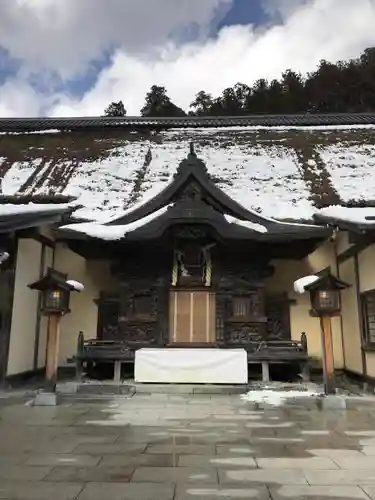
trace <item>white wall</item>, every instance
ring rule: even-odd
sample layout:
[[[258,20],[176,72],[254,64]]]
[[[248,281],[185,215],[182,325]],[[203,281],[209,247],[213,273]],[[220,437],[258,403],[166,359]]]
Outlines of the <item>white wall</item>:
[[[7,374],[7,376],[33,370],[35,340],[37,317],[38,293],[29,289],[27,285],[39,279],[40,272],[41,254],[42,245],[37,241],[30,239],[20,239],[18,243],[17,261],[11,330]]]
[[[79,255],[71,251],[66,245],[58,244],[55,251],[55,269],[61,272],[68,274],[68,278],[76,280],[84,284],[85,290],[81,293],[75,292],[71,293],[70,305],[71,313],[63,317],[61,321],[60,338],[59,366],[63,366],[67,365],[67,358],[72,357],[76,353],[77,339],[79,331],[83,331],[85,338],[96,338],[97,332],[97,326],[98,310],[94,300],[98,298],[101,290],[112,291],[118,290],[118,284],[113,276],[111,276],[109,262],[103,261],[87,261]]]

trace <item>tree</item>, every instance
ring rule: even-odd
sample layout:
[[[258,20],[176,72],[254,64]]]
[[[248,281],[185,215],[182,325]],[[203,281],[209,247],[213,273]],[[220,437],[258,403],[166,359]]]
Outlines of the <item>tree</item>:
[[[212,95],[202,90],[196,94],[194,101],[189,105],[192,110],[192,114],[198,116],[209,115],[212,110],[213,100]]]
[[[111,102],[111,104],[106,108],[104,112],[105,116],[112,117],[121,117],[126,116],[126,110],[122,101],[121,100],[118,102]]]
[[[149,91],[146,96],[146,101],[144,106],[141,110],[141,115],[147,117],[179,117],[186,116],[186,113],[172,102],[167,94],[165,87],[153,85]]]
[[[246,112],[253,113],[268,113],[269,91],[269,85],[267,80],[263,79],[258,79],[252,87],[252,91],[247,100],[246,105]]]
[[[288,113],[296,113],[305,111],[308,107],[305,93],[304,81],[301,75],[289,69],[282,74],[282,79],[281,83],[283,92],[283,108],[287,110]]]

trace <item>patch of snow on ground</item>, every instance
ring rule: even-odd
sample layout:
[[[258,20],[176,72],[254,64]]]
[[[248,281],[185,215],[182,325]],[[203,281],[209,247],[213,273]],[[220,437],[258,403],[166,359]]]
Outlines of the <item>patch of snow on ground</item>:
[[[309,275],[311,276],[306,276],[295,281],[294,284],[294,288],[295,292],[302,294],[306,292],[305,287],[319,280],[319,277],[314,275]]]
[[[296,390],[284,391],[286,390],[280,391],[268,389],[262,390],[253,390],[240,396],[243,401],[255,403],[263,403],[268,404],[274,406],[281,406],[288,400],[301,398],[321,396],[320,392],[313,390],[298,391]]]
[[[318,149],[324,163],[331,177],[333,186],[338,193],[341,199],[345,202],[352,200],[368,200],[375,199],[375,145],[370,145],[366,144],[360,145],[348,145],[344,143],[337,144],[323,147]]]

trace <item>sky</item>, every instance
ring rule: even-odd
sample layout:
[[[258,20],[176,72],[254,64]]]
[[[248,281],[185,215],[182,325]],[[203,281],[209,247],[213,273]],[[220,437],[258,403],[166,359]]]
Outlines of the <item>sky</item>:
[[[59,116],[100,116],[109,102],[122,100],[129,115],[137,115],[151,86],[155,84],[165,86],[172,101],[187,110],[197,91],[204,90],[217,96],[227,87],[242,82],[250,85],[259,78],[279,78],[284,70],[290,69],[306,73],[314,70],[322,59],[334,62],[359,56],[364,49],[375,45],[375,0],[11,0],[0,0],[0,117]]]

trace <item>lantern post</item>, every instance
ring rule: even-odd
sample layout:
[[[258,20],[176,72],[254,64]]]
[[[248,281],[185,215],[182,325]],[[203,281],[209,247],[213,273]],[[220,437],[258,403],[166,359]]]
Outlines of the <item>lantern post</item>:
[[[55,395],[57,378],[59,347],[60,318],[70,312],[69,305],[71,291],[79,291],[75,286],[68,281],[66,275],[50,268],[44,276],[39,280],[27,286],[32,290],[36,290],[42,293],[42,313],[48,317],[47,351],[46,360],[45,387],[45,393]]]
[[[310,293],[311,306],[314,313],[320,318],[321,332],[322,355],[323,361],[324,388],[326,394],[335,394],[336,390],[334,372],[334,358],[332,334],[331,317],[341,314],[340,295],[340,290],[350,287],[349,285],[327,272],[316,280],[303,288]]]

